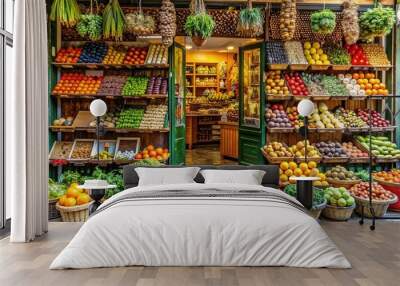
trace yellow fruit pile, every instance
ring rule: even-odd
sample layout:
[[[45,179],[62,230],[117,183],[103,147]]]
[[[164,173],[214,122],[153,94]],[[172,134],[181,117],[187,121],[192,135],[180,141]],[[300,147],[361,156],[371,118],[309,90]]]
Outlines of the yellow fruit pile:
[[[311,43],[307,41],[307,42],[304,43],[304,54],[309,64],[327,65],[331,64],[326,53],[325,53],[321,47],[320,43],[317,42]]]
[[[280,184],[282,185],[288,183],[292,184],[296,182],[290,179],[291,176],[298,177],[302,176],[311,177],[318,177],[321,179],[318,181],[314,181],[313,184],[315,186],[324,186],[324,187],[329,185],[324,174],[319,171],[317,167],[317,163],[313,161],[309,161],[308,163],[303,162],[299,164],[295,162],[291,161],[289,162],[285,161],[280,163]]]
[[[293,157],[293,155],[282,143],[274,141],[267,145],[263,147],[264,151],[270,156],[275,158],[280,157]]]
[[[91,199],[89,195],[82,189],[80,189],[76,183],[74,183],[70,185],[70,186],[67,190],[66,194],[60,197],[58,202],[60,206],[71,207],[78,205],[82,205],[87,203],[91,201]]]
[[[275,95],[289,95],[289,90],[287,86],[286,85],[285,80],[281,75],[281,71],[277,70],[279,71],[271,71],[267,73],[266,78],[266,86],[267,94],[270,95],[270,94]]]
[[[296,157],[299,158],[305,158],[306,149],[305,146],[305,141],[300,141],[295,145],[293,145],[287,149]],[[316,147],[312,146],[308,140],[307,141],[307,157],[310,158],[319,158],[320,156],[319,152]]]

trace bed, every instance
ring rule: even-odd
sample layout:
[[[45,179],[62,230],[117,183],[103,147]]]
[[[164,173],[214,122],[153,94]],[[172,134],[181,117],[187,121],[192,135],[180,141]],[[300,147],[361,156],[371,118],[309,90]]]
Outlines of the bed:
[[[350,264],[320,226],[297,201],[278,189],[279,169],[275,166],[200,166],[201,170],[222,169],[238,170],[255,169],[266,171],[260,185],[204,183],[204,179],[200,173],[195,177],[195,183],[145,186],[138,186],[139,178],[135,168],[127,165],[124,169],[124,181],[126,190],[105,201],[81,228],[74,238],[50,265],[50,269],[112,267],[141,265],[148,266],[270,266],[350,268]]]

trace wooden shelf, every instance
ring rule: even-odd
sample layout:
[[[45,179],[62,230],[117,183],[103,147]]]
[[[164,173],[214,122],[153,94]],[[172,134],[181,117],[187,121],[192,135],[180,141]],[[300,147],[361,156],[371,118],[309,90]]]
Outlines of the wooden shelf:
[[[81,68],[92,69],[133,69],[137,68],[144,69],[161,68],[166,69],[164,68],[169,68],[169,64],[132,64],[134,65],[126,64],[113,64],[91,63],[57,63],[53,62],[52,64],[57,67],[67,69]]]
[[[167,99],[167,95],[149,94],[141,96],[133,96],[113,95],[99,94],[89,95],[69,94],[56,94],[52,93],[52,96],[68,99],[74,98],[75,99],[91,99],[101,97],[101,98],[112,99],[121,99],[121,98],[129,100],[153,99]]]
[[[132,128],[105,128],[103,129],[107,132],[124,133],[165,133],[169,132],[169,128],[154,129]],[[73,127],[67,128],[63,126],[49,126],[50,130],[54,132],[69,133],[78,132],[82,132],[95,133],[97,128],[93,127]]]

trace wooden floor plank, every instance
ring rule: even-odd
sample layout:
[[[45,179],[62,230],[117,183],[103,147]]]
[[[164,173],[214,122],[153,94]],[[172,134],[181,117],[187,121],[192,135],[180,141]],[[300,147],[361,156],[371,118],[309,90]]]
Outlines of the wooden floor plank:
[[[321,224],[330,237],[344,253],[352,264],[353,269],[313,269],[278,267],[126,267],[98,269],[49,271],[48,267],[57,254],[63,249],[80,227],[80,223],[50,223],[49,233],[29,244],[10,244],[7,239],[0,240],[0,286],[42,286],[51,285],[62,286],[78,285],[87,286],[116,285],[147,286],[281,286],[315,286],[320,285],[333,286],[337,285],[354,286],[396,286],[400,285],[398,277],[400,270],[400,222],[379,221],[376,232],[369,231],[368,225],[360,226],[355,219],[345,223],[322,221]]]

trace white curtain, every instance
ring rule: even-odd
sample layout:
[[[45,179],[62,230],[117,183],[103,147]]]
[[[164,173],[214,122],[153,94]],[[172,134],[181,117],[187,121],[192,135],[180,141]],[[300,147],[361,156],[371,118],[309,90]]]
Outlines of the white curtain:
[[[15,4],[14,33],[14,55],[15,63],[13,77],[14,93],[6,99],[7,112],[6,123],[10,128],[7,132],[6,145],[6,187],[11,189],[12,196],[11,223],[11,233],[10,242],[28,242],[48,231],[48,191],[47,187],[48,169],[48,70],[47,33],[47,21],[45,0],[17,0]]]

